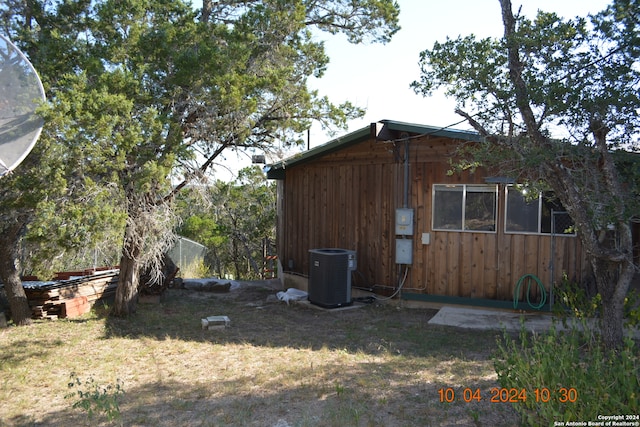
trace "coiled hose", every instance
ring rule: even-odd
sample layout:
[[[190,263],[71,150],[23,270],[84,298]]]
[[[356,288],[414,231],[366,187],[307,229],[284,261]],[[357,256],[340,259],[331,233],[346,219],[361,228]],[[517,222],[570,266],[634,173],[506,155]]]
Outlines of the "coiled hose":
[[[540,279],[536,276],[532,274],[526,274],[521,277],[518,281],[516,287],[514,291],[514,309],[517,309],[518,304],[519,300],[520,288],[522,284],[525,279],[529,279],[527,283],[527,287],[526,296],[527,302],[531,308],[539,310],[545,305],[547,296],[546,295],[546,291]],[[537,305],[533,305],[530,300],[531,284],[532,280],[536,282],[540,290],[541,297],[540,301]]]

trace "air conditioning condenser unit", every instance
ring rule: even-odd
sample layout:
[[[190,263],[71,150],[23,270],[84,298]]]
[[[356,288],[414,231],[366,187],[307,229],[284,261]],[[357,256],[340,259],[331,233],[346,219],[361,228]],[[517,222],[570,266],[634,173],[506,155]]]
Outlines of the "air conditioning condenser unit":
[[[327,308],[335,308],[352,304],[351,291],[351,273],[357,268],[356,252],[352,250],[333,248],[309,249],[310,257],[310,266],[308,292],[308,300],[312,303],[319,306]]]

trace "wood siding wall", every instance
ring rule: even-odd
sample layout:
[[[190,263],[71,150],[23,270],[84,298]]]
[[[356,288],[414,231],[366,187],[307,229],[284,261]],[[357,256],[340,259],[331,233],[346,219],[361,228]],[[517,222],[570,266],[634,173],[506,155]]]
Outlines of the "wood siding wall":
[[[307,275],[309,271],[309,249],[333,247],[356,250],[358,259],[357,285],[370,287],[376,284],[395,288],[403,271],[395,262],[395,208],[403,207],[404,185],[403,143],[386,143],[369,140],[309,162],[287,168],[285,180],[279,182],[278,252],[285,270]],[[536,274],[547,287],[551,277],[551,235],[504,234],[504,186],[499,192],[497,233],[432,231],[432,184],[461,183],[484,183],[485,176],[482,172],[448,175],[449,159],[457,142],[449,139],[424,137],[410,141],[409,156],[408,206],[414,210],[413,260],[403,291],[436,295],[512,300],[516,282],[523,274]],[[556,255],[554,278],[558,282],[564,273],[579,281],[587,269],[577,237],[557,237],[555,239]],[[429,233],[430,244],[422,244],[422,233]]]

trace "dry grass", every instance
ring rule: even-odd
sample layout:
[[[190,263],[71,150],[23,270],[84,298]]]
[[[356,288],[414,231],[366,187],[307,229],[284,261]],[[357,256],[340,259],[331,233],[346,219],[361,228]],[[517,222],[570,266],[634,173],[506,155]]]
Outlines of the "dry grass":
[[[169,289],[159,305],[140,305],[138,313],[130,320],[112,319],[99,310],[79,319],[37,323],[29,327],[0,329],[0,425],[37,426],[110,425],[103,416],[89,420],[86,412],[72,407],[75,399],[66,397],[71,373],[105,386],[121,383],[125,393],[120,398],[121,419],[113,424],[129,426],[431,426],[517,425],[518,419],[508,404],[489,403],[490,389],[497,385],[490,357],[496,334],[427,325],[435,311],[374,304],[351,310],[329,312],[306,306],[266,301],[276,291],[254,284],[224,295]],[[483,401],[440,403],[438,389],[451,386],[461,399],[464,388],[481,389]],[[232,325],[224,330],[205,331],[200,328],[200,318],[212,315],[228,315]]]

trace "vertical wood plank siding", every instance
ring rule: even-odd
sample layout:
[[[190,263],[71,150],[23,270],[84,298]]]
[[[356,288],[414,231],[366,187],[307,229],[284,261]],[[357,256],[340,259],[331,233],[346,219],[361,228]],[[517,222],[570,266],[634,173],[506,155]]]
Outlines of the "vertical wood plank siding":
[[[356,250],[358,266],[357,284],[361,286],[383,285],[393,287],[398,283],[400,270],[395,263],[395,209],[402,207],[404,190],[403,145],[369,140],[303,163],[286,168],[286,179],[279,181],[278,248],[284,269],[306,275],[309,271],[308,249],[334,247]],[[516,282],[524,274],[536,274],[548,288],[551,277],[551,235],[504,234],[504,186],[499,189],[498,221],[496,233],[433,231],[432,226],[432,184],[484,184],[485,174],[482,170],[449,175],[451,156],[458,142],[447,138],[423,137],[410,141],[409,207],[414,210],[413,260],[404,291],[425,294],[506,300],[512,300]],[[555,237],[556,257],[553,281],[560,281],[564,273],[576,281],[585,276],[587,267],[578,239],[574,237]],[[422,244],[422,233],[429,233],[430,244]],[[534,289],[531,296],[535,299],[538,291]]]

